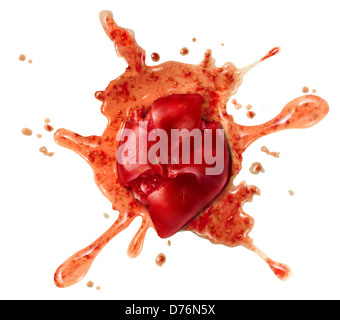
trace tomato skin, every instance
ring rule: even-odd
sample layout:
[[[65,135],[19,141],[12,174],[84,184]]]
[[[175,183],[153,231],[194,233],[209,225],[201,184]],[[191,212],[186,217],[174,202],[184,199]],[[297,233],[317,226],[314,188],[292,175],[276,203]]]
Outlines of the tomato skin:
[[[223,142],[223,146],[219,153],[213,145],[212,153],[219,157],[220,162],[223,161],[223,170],[221,174],[217,175],[206,175],[206,169],[213,166],[206,163],[203,158],[202,164],[195,164],[193,160],[194,149],[192,151],[190,164],[169,164],[168,169],[168,178],[172,179],[168,184],[150,194],[147,199],[149,206],[149,212],[158,234],[162,238],[166,238],[171,236],[183,227],[193,218],[222,191],[227,182],[229,174],[229,164],[230,158],[228,146],[225,137],[222,135]],[[217,122],[206,125],[212,130],[221,129],[221,125]]]
[[[227,142],[220,123],[216,122],[206,123],[201,119],[201,106],[204,99],[198,94],[191,95],[174,95],[156,100],[148,113],[144,118],[145,124],[143,128],[139,128],[137,120],[128,120],[125,125],[122,136],[136,135],[137,139],[134,145],[124,140],[120,142],[123,152],[128,148],[133,148],[132,156],[136,155],[137,163],[133,164],[117,164],[118,177],[122,186],[130,188],[135,198],[145,205],[149,207],[149,213],[158,234],[161,238],[167,238],[171,236],[182,228],[219,194],[227,183],[229,172],[229,161],[230,157]],[[202,144],[198,146],[193,143],[192,137],[188,136],[179,139],[168,144],[169,156],[167,163],[150,163],[149,159],[143,164],[138,163],[139,157],[143,157],[142,152],[148,152],[156,142],[145,139],[140,143],[138,136],[141,130],[143,134],[156,128],[165,130],[171,138],[171,129],[186,129],[191,132],[198,131],[202,136]],[[182,146],[187,140],[190,153],[188,163],[183,160],[184,155],[180,152],[178,156],[179,163],[171,162],[172,151],[175,147],[181,150]],[[205,150],[209,152],[216,162],[222,165],[222,171],[213,175],[207,174],[207,170],[214,169],[214,163],[207,163],[205,156]],[[219,143],[207,144],[204,136],[205,130],[210,130],[212,142],[219,138]],[[194,162],[196,153],[201,155],[201,163]],[[140,152],[139,147],[145,148]]]
[[[172,180],[163,187],[155,191],[148,196],[149,212],[151,218],[159,236],[162,238],[168,238],[180,229],[199,212],[201,208],[201,204],[199,200],[199,189],[194,175],[190,174],[181,174]]]
[[[171,129],[187,129],[190,131],[194,129],[200,127],[201,119],[201,106],[203,102],[202,96],[198,94],[187,94],[183,95],[177,94],[167,97],[158,99],[153,103],[152,108],[152,116],[154,124],[158,128],[164,129],[169,134]]]
[[[125,187],[129,186],[130,182],[142,175],[146,172],[152,169],[152,165],[148,162],[142,165],[140,161],[143,156],[138,152],[139,138],[139,134],[143,135],[147,133],[145,129],[145,132],[139,132],[144,130],[134,121],[128,120],[125,124],[123,132],[123,136],[127,138],[126,141],[121,141],[120,146],[120,152],[123,154],[128,153],[128,160],[130,161],[123,165],[117,165],[118,177],[121,185]],[[130,153],[127,152],[130,151]]]

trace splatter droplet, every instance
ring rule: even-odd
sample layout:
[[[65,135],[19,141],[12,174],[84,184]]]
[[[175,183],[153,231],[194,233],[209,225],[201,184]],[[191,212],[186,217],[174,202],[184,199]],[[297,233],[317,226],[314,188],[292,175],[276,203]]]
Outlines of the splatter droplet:
[[[279,158],[279,156],[280,152],[270,152],[267,147],[263,146],[261,147],[261,151],[269,155],[274,157]]]
[[[254,162],[250,168],[249,167],[249,171],[253,174],[257,174],[256,175],[260,173],[260,172],[264,173],[265,172],[263,166],[258,162]]]
[[[27,136],[31,136],[33,132],[32,131],[31,129],[27,128],[23,128],[22,130],[22,134]]]
[[[247,111],[247,113],[246,114],[249,119],[253,119],[255,117],[256,113],[253,111],[249,111],[251,110]]]
[[[38,150],[46,156],[51,157],[54,155],[54,152],[48,152],[47,148],[44,146],[42,147]]]
[[[234,105],[235,109],[239,110],[240,108],[241,110],[242,106],[239,102],[238,104],[237,98],[236,100],[235,98],[231,100],[231,103]]]
[[[185,47],[184,47],[180,50],[180,54],[183,56],[188,55],[189,51],[189,49]]]
[[[158,266],[162,266],[166,261],[166,256],[162,253],[161,253],[156,257],[155,262]]]
[[[160,59],[160,55],[158,53],[154,52],[151,54],[151,58],[154,62],[158,62]]]
[[[46,131],[50,132],[54,130],[53,126],[49,125],[51,124],[45,123],[44,127]]]

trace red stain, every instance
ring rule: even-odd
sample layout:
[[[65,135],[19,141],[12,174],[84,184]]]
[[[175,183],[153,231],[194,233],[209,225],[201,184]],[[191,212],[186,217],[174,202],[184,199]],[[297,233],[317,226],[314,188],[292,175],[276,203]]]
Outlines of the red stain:
[[[128,252],[129,257],[137,257],[142,249],[144,239],[148,228],[153,227],[147,208],[134,198],[130,190],[121,186],[118,181],[117,172],[116,152],[119,142],[116,138],[120,136],[124,124],[131,116],[139,114],[145,115],[155,100],[173,94],[189,94],[198,93],[203,96],[202,117],[206,122],[219,121],[224,129],[228,140],[231,157],[230,179],[224,190],[193,219],[183,228],[215,243],[232,247],[241,245],[255,252],[266,261],[275,274],[281,279],[285,279],[290,273],[289,267],[268,258],[264,253],[254,246],[253,241],[249,236],[254,224],[254,219],[243,211],[243,205],[260,193],[259,189],[243,182],[236,186],[232,183],[242,168],[242,153],[256,140],[266,135],[282,130],[296,128],[307,128],[321,121],[328,113],[329,107],[326,101],[316,95],[305,95],[289,102],[275,118],[263,124],[254,126],[245,126],[235,123],[232,116],[227,113],[226,104],[241,84],[243,73],[231,63],[226,63],[221,67],[216,67],[210,50],[206,52],[203,60],[198,66],[171,61],[155,66],[146,66],[145,61],[145,52],[136,42],[132,31],[120,27],[114,22],[111,12],[101,12],[101,20],[105,31],[114,43],[118,55],[124,58],[128,65],[124,74],[109,83],[105,91],[96,92],[96,98],[102,102],[101,110],[108,120],[108,125],[101,136],[84,137],[65,129],[59,129],[55,134],[55,140],[58,144],[74,151],[86,160],[93,169],[96,183],[103,194],[112,204],[113,209],[119,211],[119,217],[109,230],[87,247],[74,254],[57,269],[54,279],[57,287],[65,287],[75,284],[85,276],[95,258],[110,240],[129,226],[136,217],[142,217],[142,224],[129,245]],[[278,53],[280,48],[276,47],[260,60],[262,61]]]

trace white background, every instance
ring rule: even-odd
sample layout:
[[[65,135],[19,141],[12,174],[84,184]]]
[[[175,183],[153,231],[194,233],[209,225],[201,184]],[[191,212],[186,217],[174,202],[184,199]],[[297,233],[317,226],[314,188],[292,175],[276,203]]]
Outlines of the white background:
[[[13,0],[0,3],[0,89],[1,192],[0,201],[0,299],[340,299],[339,246],[339,102],[339,36],[338,1],[126,1],[103,0],[93,1],[41,1]],[[200,62],[206,49],[211,47],[218,66],[230,60],[238,67],[244,67],[260,58],[275,46],[282,46],[280,54],[260,64],[248,74],[235,97],[244,107],[240,110],[229,109],[237,122],[248,125],[263,123],[278,114],[285,104],[302,93],[301,88],[307,85],[330,103],[330,112],[322,122],[310,129],[283,131],[258,140],[244,153],[244,167],[236,181],[244,180],[261,188],[262,195],[244,206],[245,211],[255,218],[255,226],[251,234],[255,244],[273,259],[287,264],[293,269],[293,276],[288,282],[281,282],[257,255],[241,247],[231,248],[215,245],[188,232],[178,233],[171,238],[172,244],[169,248],[166,241],[158,238],[153,230],[148,231],[142,254],[136,259],[129,259],[125,251],[140,223],[139,219],[107,245],[96,259],[85,279],[71,288],[60,289],[54,285],[53,276],[56,269],[66,258],[93,241],[109,228],[117,216],[95,185],[90,167],[76,154],[55,144],[52,134],[43,130],[44,118],[50,117],[55,128],[66,128],[83,135],[101,135],[106,125],[106,119],[100,112],[101,103],[94,98],[95,91],[105,89],[109,82],[121,74],[126,66],[122,58],[117,58],[112,44],[103,31],[98,18],[99,11],[111,10],[118,24],[134,30],[138,43],[147,51],[147,63],[153,66],[150,56],[155,51],[161,55],[161,61],[176,60],[196,64]],[[265,173],[256,176],[249,173],[249,166],[256,161],[263,163]],[[161,251],[167,255],[167,262],[160,269],[153,260]],[[251,103],[257,115],[253,120],[246,118],[244,105]],[[262,145],[281,153],[278,160],[260,151]],[[44,145],[56,155],[51,158],[45,157],[37,150]],[[35,134],[28,138],[20,133],[23,127],[30,127]],[[18,56],[23,52],[33,64],[19,61]],[[102,290],[89,289],[85,284],[90,280]],[[184,58],[179,52],[184,45],[191,51]],[[103,217],[104,212],[111,214],[109,220]],[[288,189],[294,190],[295,196],[289,196]],[[39,140],[36,133],[44,134]]]

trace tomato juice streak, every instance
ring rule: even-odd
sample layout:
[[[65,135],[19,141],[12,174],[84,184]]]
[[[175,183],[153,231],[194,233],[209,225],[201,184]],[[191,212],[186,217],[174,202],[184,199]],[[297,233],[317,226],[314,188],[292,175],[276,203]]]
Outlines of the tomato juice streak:
[[[263,61],[273,56],[278,54],[281,50],[281,48],[280,47],[276,47],[272,49],[260,60]]]
[[[260,60],[246,68],[238,69],[231,63],[226,63],[221,67],[216,67],[210,49],[206,51],[202,62],[198,66],[171,61],[155,66],[146,66],[145,61],[145,52],[136,42],[132,31],[118,26],[113,19],[111,11],[103,11],[100,15],[101,22],[106,33],[114,43],[117,55],[123,57],[128,65],[124,74],[109,83],[105,91],[98,91],[94,96],[102,102],[101,112],[106,116],[108,123],[102,135],[85,137],[65,129],[59,129],[54,136],[57,143],[76,152],[89,163],[93,170],[95,182],[103,194],[112,204],[113,209],[119,212],[118,220],[106,232],[90,245],[76,253],[68,259],[57,269],[54,279],[57,287],[65,287],[75,284],[85,276],[95,258],[108,242],[129,226],[136,217],[142,217],[141,226],[129,245],[128,254],[132,258],[138,256],[141,251],[147,230],[153,226],[147,208],[134,198],[130,190],[121,186],[118,180],[116,154],[120,136],[125,122],[134,114],[146,114],[155,100],[173,94],[200,94],[204,99],[202,107],[202,119],[208,122],[217,120],[222,124],[228,140],[231,156],[231,170],[229,182],[219,196],[183,228],[217,244],[221,244],[231,247],[241,245],[257,253],[280,279],[286,279],[290,273],[289,267],[270,259],[254,245],[249,233],[254,225],[254,219],[243,211],[243,204],[252,200],[253,196],[261,193],[256,186],[249,186],[242,182],[236,186],[232,183],[242,167],[242,154],[254,141],[265,135],[289,128],[307,128],[319,122],[327,113],[329,108],[326,101],[314,95],[305,95],[289,102],[275,118],[261,125],[251,126],[243,126],[235,123],[232,116],[227,113],[226,104],[241,84],[244,74],[255,65],[279,52],[279,48],[274,48]]]

